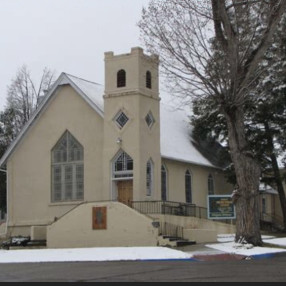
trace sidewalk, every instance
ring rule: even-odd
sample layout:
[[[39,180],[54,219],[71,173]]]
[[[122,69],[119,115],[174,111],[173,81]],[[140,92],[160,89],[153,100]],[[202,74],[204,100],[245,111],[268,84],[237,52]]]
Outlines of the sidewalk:
[[[280,255],[286,255],[286,237],[282,237],[278,238],[274,236],[270,235],[263,235],[262,237],[264,245],[263,247],[254,247],[251,245],[240,245],[234,243],[234,235],[219,235],[217,243],[199,244],[189,246],[185,246],[176,248],[178,250],[183,251],[190,255],[194,260],[199,261],[205,261],[228,260],[243,260],[256,259],[269,258]]]

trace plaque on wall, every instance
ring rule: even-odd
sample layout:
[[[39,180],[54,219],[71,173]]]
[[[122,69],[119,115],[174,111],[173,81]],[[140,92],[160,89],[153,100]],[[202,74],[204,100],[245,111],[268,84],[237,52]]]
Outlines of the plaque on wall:
[[[92,210],[92,226],[94,230],[100,230],[107,229],[107,207],[93,207]]]

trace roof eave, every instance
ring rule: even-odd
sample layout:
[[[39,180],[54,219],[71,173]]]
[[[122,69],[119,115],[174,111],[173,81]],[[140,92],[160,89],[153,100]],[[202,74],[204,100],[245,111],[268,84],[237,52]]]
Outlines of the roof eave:
[[[180,162],[187,163],[199,166],[207,167],[216,169],[223,170],[221,167],[215,166],[210,163],[209,165],[207,164],[199,163],[194,161],[186,160],[182,159],[169,156],[163,155],[161,153],[161,157],[168,160],[176,161]]]

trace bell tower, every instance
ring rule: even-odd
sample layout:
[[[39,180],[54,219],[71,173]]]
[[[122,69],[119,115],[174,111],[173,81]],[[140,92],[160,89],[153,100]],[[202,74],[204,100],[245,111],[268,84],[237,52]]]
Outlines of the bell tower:
[[[104,149],[103,153],[104,195],[105,199],[110,199],[128,204],[132,200],[136,201],[143,200],[155,200],[160,199],[161,160],[160,151],[160,115],[159,78],[158,71],[159,59],[157,55],[146,55],[140,47],[131,48],[131,53],[126,54],[116,55],[112,52],[105,52],[105,83],[104,106]]]

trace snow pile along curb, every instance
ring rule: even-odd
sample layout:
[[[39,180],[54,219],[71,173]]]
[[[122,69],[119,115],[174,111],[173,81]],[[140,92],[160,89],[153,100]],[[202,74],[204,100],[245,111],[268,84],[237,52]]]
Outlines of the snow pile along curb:
[[[249,248],[249,246],[245,247],[244,248],[242,244],[241,247],[238,247],[237,243],[231,242],[227,242],[229,243],[210,244],[206,245],[207,247],[222,251],[227,253],[245,256],[248,257],[256,258],[269,257],[274,255],[278,253],[286,253],[286,249],[275,248],[265,247],[253,247]]]
[[[100,261],[121,261],[144,260],[188,260],[192,258],[192,255],[184,252],[172,249],[160,247],[110,247],[108,248],[100,248],[54,249],[36,249],[32,250],[28,249],[18,250],[0,250],[0,263],[28,263],[51,262],[61,262]]]

